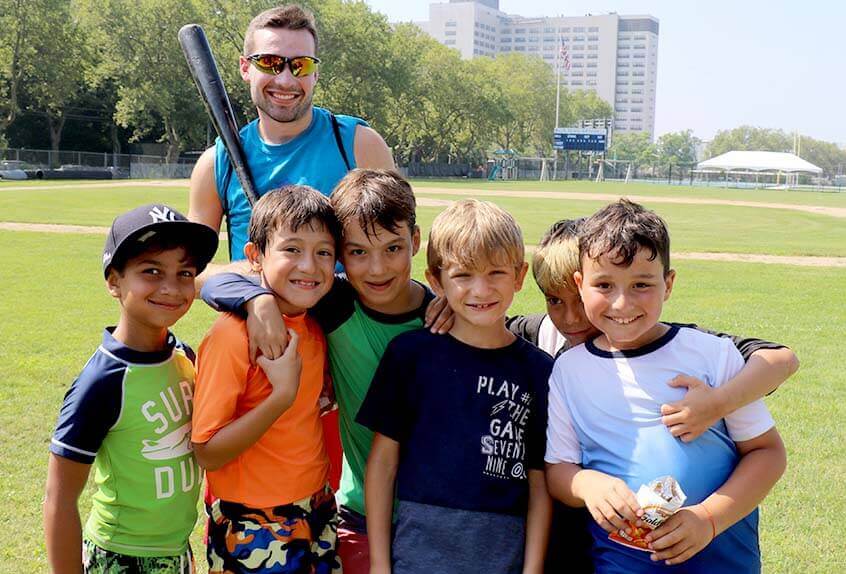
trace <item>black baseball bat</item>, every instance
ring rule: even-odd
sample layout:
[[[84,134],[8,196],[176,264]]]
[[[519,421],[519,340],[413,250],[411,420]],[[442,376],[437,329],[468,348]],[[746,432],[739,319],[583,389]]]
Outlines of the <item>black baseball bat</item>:
[[[254,205],[258,197],[240,140],[239,130],[232,105],[225,88],[203,28],[196,24],[187,24],[178,31],[178,38],[192,76],[203,100],[207,112],[217,133],[221,139],[228,154],[231,163],[250,204]]]

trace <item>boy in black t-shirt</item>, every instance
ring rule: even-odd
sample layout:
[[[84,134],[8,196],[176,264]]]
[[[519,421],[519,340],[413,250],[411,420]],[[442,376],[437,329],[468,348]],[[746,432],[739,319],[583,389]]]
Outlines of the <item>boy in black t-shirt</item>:
[[[527,272],[522,235],[513,217],[491,203],[465,199],[436,217],[429,237],[427,278],[437,293],[445,297],[454,314],[454,325],[446,337],[419,330],[399,335],[389,344],[356,420],[376,432],[367,467],[365,493],[372,572],[417,573],[542,572],[552,505],[542,476],[545,442],[547,383],[552,365],[551,357],[507,330],[504,317]],[[394,486],[398,500],[395,529],[391,537],[391,523]]]

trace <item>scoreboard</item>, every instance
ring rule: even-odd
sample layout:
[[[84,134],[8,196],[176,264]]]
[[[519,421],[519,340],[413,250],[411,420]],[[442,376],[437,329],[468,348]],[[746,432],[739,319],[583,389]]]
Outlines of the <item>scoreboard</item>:
[[[555,128],[553,144],[554,149],[563,150],[595,151],[600,152],[606,151],[606,130],[602,129],[574,128]]]

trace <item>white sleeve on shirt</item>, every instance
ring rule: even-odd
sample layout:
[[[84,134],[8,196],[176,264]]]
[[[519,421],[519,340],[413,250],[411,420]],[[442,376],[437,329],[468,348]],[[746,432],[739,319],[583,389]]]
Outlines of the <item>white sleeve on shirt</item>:
[[[557,361],[549,380],[549,396],[547,438],[547,445],[545,457],[545,462],[552,464],[564,462],[569,462],[577,464],[581,464],[581,449],[566,402],[565,376]]]
[[[729,436],[735,442],[750,440],[759,436],[771,429],[775,424],[763,400],[759,399],[725,416],[725,420]],[[714,383],[715,387],[721,386],[739,373],[745,365],[744,361],[740,353],[730,339],[722,339],[720,348],[721,352],[719,362],[717,366],[717,376]]]

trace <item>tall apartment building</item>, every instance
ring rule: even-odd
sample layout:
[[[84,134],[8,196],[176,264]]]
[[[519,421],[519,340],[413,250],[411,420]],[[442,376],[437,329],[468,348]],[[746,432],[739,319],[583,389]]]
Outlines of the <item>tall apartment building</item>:
[[[614,108],[615,132],[646,132],[653,138],[655,121],[656,79],[659,21],[650,15],[620,15],[616,13],[575,17],[556,17],[528,18],[499,11],[499,0],[483,0],[469,1],[451,0],[447,2],[430,4],[429,21],[417,24],[443,45],[458,49],[464,59],[480,56],[494,57],[499,54],[517,52],[536,55],[554,67],[561,39],[565,42],[571,62],[570,70],[561,73],[561,86],[571,90],[593,90]]]

